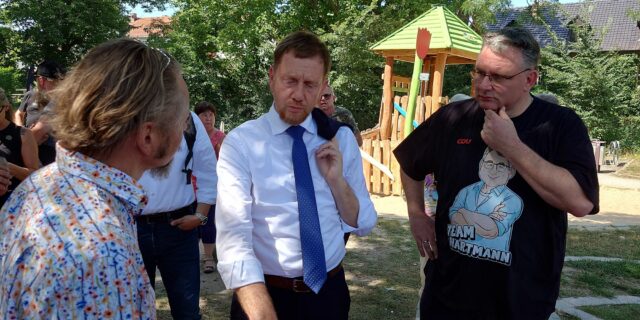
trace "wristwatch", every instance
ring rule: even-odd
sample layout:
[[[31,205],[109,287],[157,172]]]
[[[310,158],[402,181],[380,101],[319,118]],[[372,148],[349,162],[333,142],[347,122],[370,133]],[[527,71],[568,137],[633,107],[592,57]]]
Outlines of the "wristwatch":
[[[208,220],[208,216],[202,214],[198,212],[197,213],[196,211],[195,216],[199,218],[201,222],[201,225],[205,225],[206,224]]]

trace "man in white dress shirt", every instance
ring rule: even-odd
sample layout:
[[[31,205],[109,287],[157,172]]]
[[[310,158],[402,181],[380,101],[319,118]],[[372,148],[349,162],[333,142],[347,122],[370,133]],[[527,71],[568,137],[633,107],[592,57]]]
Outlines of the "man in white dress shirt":
[[[350,298],[341,263],[345,253],[343,234],[350,231],[358,235],[367,235],[375,226],[377,215],[365,186],[360,155],[356,140],[348,127],[340,127],[318,109],[312,113],[321,92],[327,85],[327,74],[330,67],[330,58],[326,46],[312,33],[295,31],[278,44],[274,53],[274,62],[269,71],[269,84],[274,101],[269,111],[258,119],[246,122],[228,134],[221,149],[218,162],[219,190],[216,212],[218,269],[227,288],[235,290],[231,308],[231,319],[348,319]],[[319,290],[311,289],[304,277],[301,211],[299,207],[297,181],[292,154],[293,138],[288,134],[290,127],[303,127],[302,139],[306,148],[309,169],[315,195],[320,234],[327,274]]]
[[[199,304],[200,279],[198,233],[197,227],[206,223],[210,206],[215,204],[217,179],[216,170],[216,158],[212,145],[204,127],[198,116],[191,112],[192,121],[182,139],[180,146],[169,166],[165,168],[163,173],[146,172],[139,181],[149,197],[149,202],[142,215],[137,218],[139,243],[145,266],[152,285],[155,283],[156,266],[159,270],[167,293],[173,319],[200,319]],[[198,177],[198,185],[197,196],[191,183],[191,172]],[[187,158],[189,151],[189,138],[192,143],[192,157]],[[195,127],[195,140],[193,140],[193,131]]]

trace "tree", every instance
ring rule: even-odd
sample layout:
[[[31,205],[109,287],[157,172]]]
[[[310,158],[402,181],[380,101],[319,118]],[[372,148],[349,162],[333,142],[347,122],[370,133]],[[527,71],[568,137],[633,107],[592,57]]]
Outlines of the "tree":
[[[62,64],[69,66],[75,62],[88,50],[98,44],[107,40],[124,36],[128,30],[128,18],[125,11],[125,5],[133,6],[141,4],[148,8],[153,7],[163,8],[165,0],[88,1],[55,0],[5,0],[0,2],[0,24],[4,26],[0,34],[0,44],[10,48],[10,54],[19,61],[2,61],[5,65],[20,62],[28,65],[37,63],[46,58],[56,60]]]
[[[637,137],[640,124],[636,119],[640,116],[640,111],[636,108],[640,104],[637,74],[637,69],[639,64],[637,56],[612,52],[600,51],[603,33],[607,30],[593,30],[586,24],[572,26],[576,38],[576,42],[566,43],[556,42],[553,46],[549,46],[542,50],[542,73],[540,89],[556,93],[561,103],[573,109],[580,115],[587,126],[591,137],[608,141],[615,140],[623,140],[623,146],[640,148],[640,142]],[[636,132],[629,132],[630,128],[635,128]]]
[[[331,53],[333,65],[330,75],[330,80],[339,98],[338,104],[351,110],[362,128],[372,128],[377,122],[382,92],[380,75],[383,71],[384,59],[370,51],[369,46],[429,9],[435,1],[395,0],[338,0],[315,1],[265,0],[178,0],[173,2],[179,10],[164,37],[151,39],[150,43],[165,48],[177,57],[182,64],[194,103],[200,100],[207,100],[218,105],[223,120],[232,127],[265,112],[271,103],[271,96],[267,86],[268,71],[276,43],[290,32],[298,30],[309,30],[320,36],[327,44]],[[508,0],[450,0],[446,5],[465,20],[471,15],[479,15],[474,24],[483,25],[485,20],[494,17],[488,8],[505,8],[508,4]],[[470,1],[488,6],[475,5],[461,8],[462,4]],[[468,73],[464,72],[465,83],[469,82]]]

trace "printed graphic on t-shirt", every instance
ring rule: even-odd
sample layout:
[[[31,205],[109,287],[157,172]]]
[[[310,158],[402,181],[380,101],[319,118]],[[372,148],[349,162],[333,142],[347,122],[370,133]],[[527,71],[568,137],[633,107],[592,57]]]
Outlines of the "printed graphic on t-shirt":
[[[508,181],[515,176],[516,171],[509,162],[497,152],[487,147],[479,164],[479,173],[480,181],[470,185],[459,191],[449,211],[449,217],[451,222],[447,227],[447,231],[450,248],[454,251],[475,258],[492,261],[506,265],[511,265],[510,241],[514,223],[522,215],[523,203],[520,197],[507,187]]]

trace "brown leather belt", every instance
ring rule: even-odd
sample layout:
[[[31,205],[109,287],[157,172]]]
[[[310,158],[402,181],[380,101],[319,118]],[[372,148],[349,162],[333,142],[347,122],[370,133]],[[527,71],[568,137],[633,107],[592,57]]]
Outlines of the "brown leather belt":
[[[302,277],[293,278],[289,278],[280,276],[270,275],[264,275],[266,285],[277,288],[290,290],[297,293],[308,293],[313,292],[304,282]],[[341,262],[338,266],[331,270],[327,274],[327,279],[334,277],[337,274],[343,269]]]

